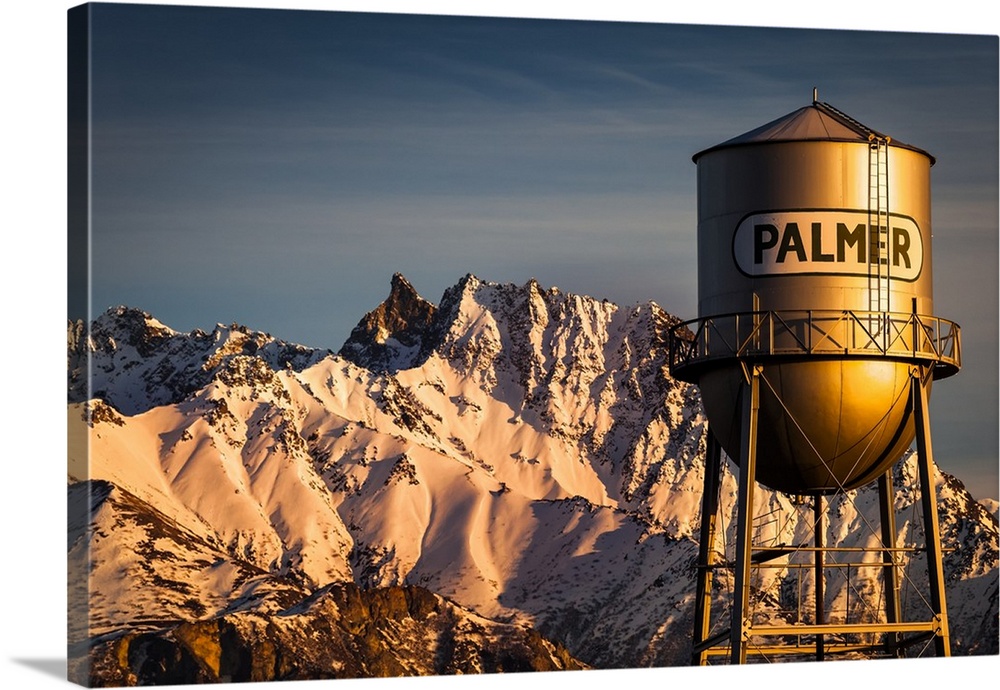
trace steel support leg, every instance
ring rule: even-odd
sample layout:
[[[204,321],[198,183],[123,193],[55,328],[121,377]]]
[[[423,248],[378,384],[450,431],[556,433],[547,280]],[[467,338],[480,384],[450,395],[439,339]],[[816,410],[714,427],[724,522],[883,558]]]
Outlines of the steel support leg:
[[[739,483],[739,491],[737,501],[737,545],[735,575],[735,586],[730,633],[731,663],[742,664],[746,662],[750,633],[750,579],[752,548],[753,506],[757,441],[757,429],[759,405],[759,367],[753,365],[747,372],[747,382],[742,393],[741,412],[742,417]]]
[[[816,549],[814,557],[815,595],[815,625],[825,625],[825,596],[823,516],[823,495],[817,494],[814,498],[814,540]],[[816,661],[823,661],[825,656],[825,639],[823,634],[816,634]]]
[[[882,545],[886,550],[882,553],[883,569],[883,581],[886,623],[892,624],[902,622],[899,598],[899,574],[897,569],[895,552],[890,550],[896,548],[895,499],[891,469],[878,478],[878,488]],[[899,633],[891,632],[886,634],[886,647],[889,654],[895,657],[902,657],[902,650],[899,646],[900,638]]]
[[[721,466],[721,447],[709,426],[707,436],[706,459],[699,542],[699,553],[697,562],[695,616],[692,659],[690,664],[699,666],[707,664],[708,657],[707,650],[701,648],[708,639],[711,628],[711,594],[715,556],[714,548],[717,526],[717,516],[719,500],[719,477]]]
[[[938,657],[950,656],[950,636],[946,608],[941,538],[938,517],[935,486],[933,479],[933,459],[929,418],[927,390],[923,382],[923,370],[916,368],[911,379],[911,388],[915,419],[919,475],[921,484],[921,500],[923,510],[929,583],[930,587],[930,602],[936,618],[940,625],[935,638],[935,652]]]

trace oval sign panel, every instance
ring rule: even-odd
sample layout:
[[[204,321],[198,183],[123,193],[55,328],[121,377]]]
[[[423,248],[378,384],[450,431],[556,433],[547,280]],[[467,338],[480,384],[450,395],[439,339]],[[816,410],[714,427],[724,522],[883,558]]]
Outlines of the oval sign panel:
[[[737,226],[733,240],[733,257],[741,272],[752,277],[806,274],[832,274],[867,277],[876,274],[903,281],[915,281],[921,273],[923,260],[923,246],[920,231],[915,221],[907,216],[890,214],[888,226],[869,225],[870,217],[868,211],[846,210],[786,211],[760,212],[746,216]]]

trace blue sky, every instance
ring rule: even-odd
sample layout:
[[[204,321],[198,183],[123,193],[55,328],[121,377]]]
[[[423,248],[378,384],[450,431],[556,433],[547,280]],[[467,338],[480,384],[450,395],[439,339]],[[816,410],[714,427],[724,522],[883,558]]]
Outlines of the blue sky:
[[[362,315],[385,298],[392,273],[401,272],[432,302],[467,272],[498,282],[538,282],[626,305],[652,300],[683,319],[696,316],[694,153],[806,105],[816,85],[823,99],[879,130],[933,153],[935,311],[963,325],[965,370],[934,388],[933,403],[936,460],[982,496],[997,496],[997,214],[997,37],[606,22],[413,16],[167,7],[97,6],[93,33],[93,310],[123,303],[142,308],[174,328],[186,330],[235,321],[304,344],[337,350]]]

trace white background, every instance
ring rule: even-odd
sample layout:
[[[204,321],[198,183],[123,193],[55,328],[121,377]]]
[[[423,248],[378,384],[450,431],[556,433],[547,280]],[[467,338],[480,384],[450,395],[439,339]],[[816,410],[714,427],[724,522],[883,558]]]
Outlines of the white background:
[[[44,688],[65,686],[65,318],[65,11],[77,3],[54,0],[12,0],[4,4],[0,21],[0,48],[2,55],[3,180],[2,323],[2,419],[5,425],[0,461],[4,466],[2,489],[2,603],[0,607],[0,677],[4,688]],[[997,10],[981,0],[926,3],[872,1],[844,0],[836,3],[770,2],[765,12],[758,4],[712,1],[673,3],[618,0],[614,2],[495,0],[432,0],[348,2],[310,1],[179,2],[168,0],[159,3],[565,18],[991,34],[997,35]],[[460,678],[337,681],[257,684],[254,688],[462,688],[501,688],[512,682],[535,689],[562,682],[581,687],[706,684],[808,683],[811,688],[837,688],[855,683],[995,685],[1000,673],[1000,657],[907,662],[840,662],[819,667],[813,664],[740,669],[668,669]]]

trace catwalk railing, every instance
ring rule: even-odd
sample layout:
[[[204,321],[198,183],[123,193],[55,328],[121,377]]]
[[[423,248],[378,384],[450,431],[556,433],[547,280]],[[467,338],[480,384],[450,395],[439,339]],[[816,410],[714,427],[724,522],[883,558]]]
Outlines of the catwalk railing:
[[[821,310],[782,310],[731,313],[698,318],[676,325],[670,332],[670,368],[673,375],[684,380],[697,381],[697,372],[708,365],[729,359],[763,362],[771,358],[825,357],[844,358],[886,358],[933,365],[935,380],[951,376],[961,368],[960,327],[954,322],[937,317],[909,313]]]

